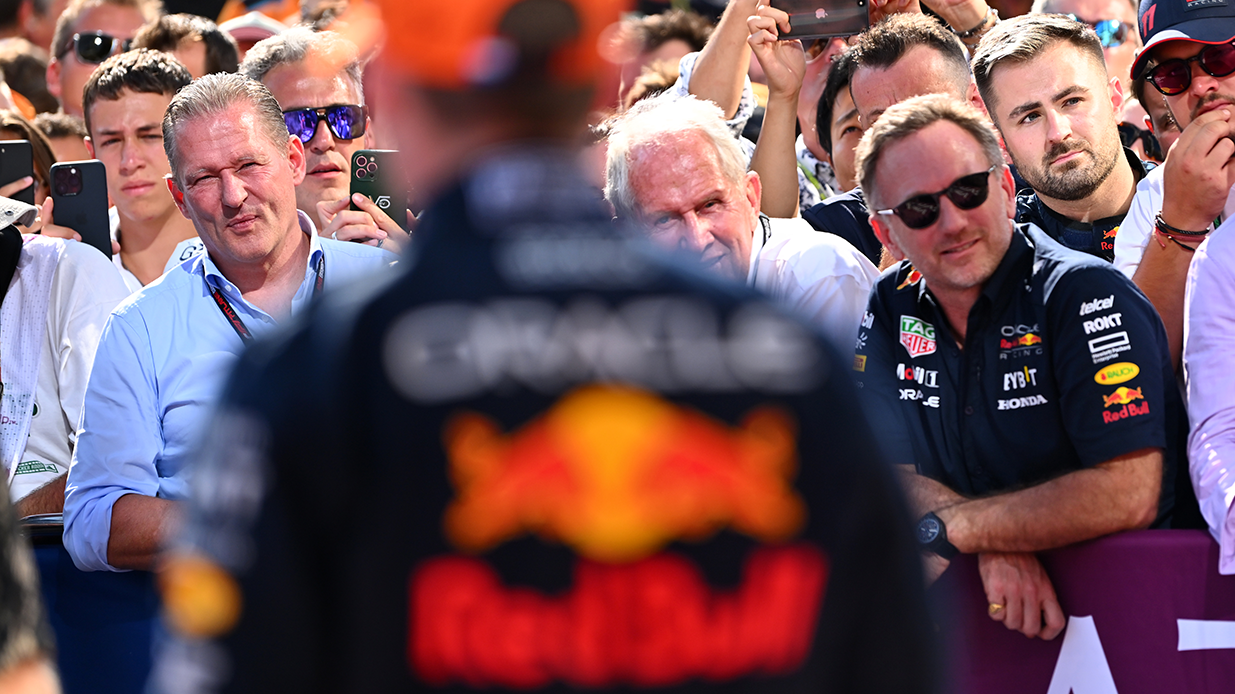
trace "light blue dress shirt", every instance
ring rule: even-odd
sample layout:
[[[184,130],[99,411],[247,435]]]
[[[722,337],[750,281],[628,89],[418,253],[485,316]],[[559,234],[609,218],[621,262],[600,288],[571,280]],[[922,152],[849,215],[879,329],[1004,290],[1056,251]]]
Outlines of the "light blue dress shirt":
[[[168,499],[187,497],[190,471],[185,466],[235,360],[245,345],[212,297],[208,285],[219,289],[255,338],[271,331],[277,324],[267,313],[247,302],[204,252],[187,260],[116,307],[104,329],[85,396],[81,431],[69,472],[64,513],[64,545],[79,569],[118,571],[106,562],[113,504],[122,496],[133,493]],[[300,212],[300,228],[311,237],[310,254],[303,280],[292,301],[293,314],[305,308],[313,297],[319,259],[325,254],[324,288],[382,273],[397,258],[388,252],[364,245],[319,238],[307,216]]]

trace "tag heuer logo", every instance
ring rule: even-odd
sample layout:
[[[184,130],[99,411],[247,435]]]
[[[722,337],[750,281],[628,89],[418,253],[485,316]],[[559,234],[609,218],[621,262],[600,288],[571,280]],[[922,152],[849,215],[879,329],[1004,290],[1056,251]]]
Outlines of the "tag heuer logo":
[[[901,316],[900,325],[900,342],[907,350],[911,358],[915,358],[936,352],[935,330],[933,326],[915,317],[909,316]]]

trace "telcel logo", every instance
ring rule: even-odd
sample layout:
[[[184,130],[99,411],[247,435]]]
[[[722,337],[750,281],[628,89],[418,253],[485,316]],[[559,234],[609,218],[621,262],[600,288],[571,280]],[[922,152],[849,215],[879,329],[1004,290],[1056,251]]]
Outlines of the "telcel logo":
[[[1104,385],[1112,385],[1124,383],[1136,377],[1139,373],[1139,366],[1133,363],[1127,362],[1121,362],[1111,365],[1100,370],[1094,377],[1095,382]]]

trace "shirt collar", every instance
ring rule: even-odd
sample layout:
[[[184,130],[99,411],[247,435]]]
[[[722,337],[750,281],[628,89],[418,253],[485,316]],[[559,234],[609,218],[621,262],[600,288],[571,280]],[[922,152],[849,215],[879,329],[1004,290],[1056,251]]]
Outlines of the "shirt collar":
[[[753,230],[747,281],[747,287],[754,287],[757,274],[758,258],[771,234],[770,221],[768,217],[761,213],[759,215],[759,225]]]
[[[1033,263],[1033,246],[1021,225],[1016,225],[1013,230],[1008,250],[992,275],[983,288],[981,296],[986,298],[997,312],[1002,310],[1020,288],[1020,283],[1029,275],[1025,270],[1025,264]]]
[[[317,266],[323,253],[321,240],[312,219],[303,211],[297,210],[298,224],[302,232],[309,236],[310,244],[310,250],[306,270],[306,276]],[[217,267],[211,258],[208,249],[198,255],[198,261],[192,270],[197,274],[201,274],[209,285],[234,292],[234,288]]]

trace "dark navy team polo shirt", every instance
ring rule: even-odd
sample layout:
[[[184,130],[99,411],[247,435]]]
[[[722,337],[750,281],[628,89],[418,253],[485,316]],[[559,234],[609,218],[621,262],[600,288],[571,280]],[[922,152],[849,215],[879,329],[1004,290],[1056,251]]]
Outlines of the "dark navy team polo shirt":
[[[1113,262],[1116,236],[1126,214],[1108,217],[1088,223],[1073,220],[1056,212],[1043,203],[1032,189],[1019,194],[1017,198],[1017,223],[1033,223],[1065,246]],[[1140,160],[1133,151],[1125,147],[1124,152],[1132,168],[1136,181],[1140,181],[1156,164]]]
[[[869,212],[860,189],[856,188],[850,191],[830,198],[810,208],[803,213],[803,218],[817,230],[839,236],[847,241],[865,255],[874,265],[879,266],[881,257],[882,247],[869,222]]]
[[[1171,367],[1165,332],[1153,307],[1132,283],[1106,263],[1063,247],[1033,225],[1020,225],[1014,233],[1010,247],[970,312],[963,350],[955,341],[942,310],[919,273],[906,261],[886,271],[876,285],[859,335],[854,368],[865,401],[894,463],[914,465],[917,471],[967,496],[995,493],[1033,484],[1144,448],[1165,448],[1161,520],[1173,501],[1177,439],[1184,421]]]

